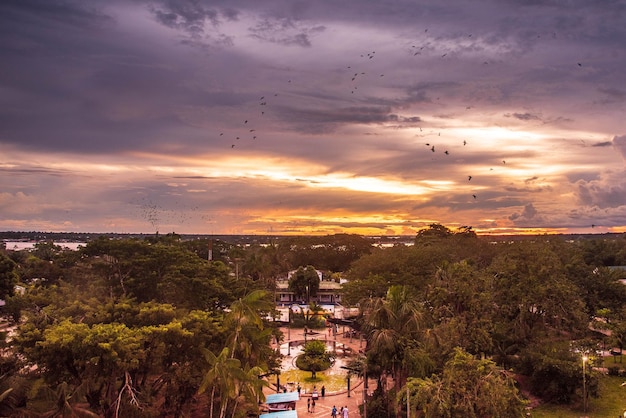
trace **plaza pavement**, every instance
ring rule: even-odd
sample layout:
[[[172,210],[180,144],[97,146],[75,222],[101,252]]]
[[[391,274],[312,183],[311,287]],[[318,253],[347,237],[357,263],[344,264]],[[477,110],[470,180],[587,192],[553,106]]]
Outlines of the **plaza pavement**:
[[[310,393],[302,393],[299,401],[296,402],[296,410],[298,413],[298,417],[330,417],[333,405],[337,407],[339,417],[339,411],[342,406],[347,406],[349,411],[349,417],[355,418],[360,417],[359,408],[363,401],[363,383],[361,378],[353,377],[351,381],[350,397],[345,389],[337,392],[326,392],[325,397],[319,396],[314,412],[307,412],[307,399],[310,399]],[[344,336],[344,332],[349,328],[340,326],[336,337],[321,331],[318,334],[308,338],[332,341],[336,340],[338,344],[342,344],[356,353],[363,349],[365,342],[361,342],[358,338],[351,338]],[[303,329],[290,329],[291,340],[302,340]],[[284,336],[283,345],[287,342],[288,333],[286,328],[281,328]],[[274,384],[272,387],[265,389],[265,394],[276,393]],[[369,384],[370,391],[373,387],[373,383],[370,379]]]

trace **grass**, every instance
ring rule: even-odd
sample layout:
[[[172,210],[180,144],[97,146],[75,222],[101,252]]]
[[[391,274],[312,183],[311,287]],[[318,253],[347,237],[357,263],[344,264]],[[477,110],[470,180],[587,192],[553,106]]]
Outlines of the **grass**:
[[[346,375],[342,374],[329,374],[325,372],[317,372],[317,379],[313,380],[311,378],[311,372],[298,370],[290,370],[286,371],[282,371],[280,376],[281,384],[285,384],[291,382],[295,384],[300,383],[303,390],[307,393],[311,392],[315,385],[319,391],[322,385],[324,384],[328,393],[339,391],[347,389],[347,384]],[[357,383],[358,378],[352,377],[352,383],[353,385]]]
[[[542,405],[536,408],[531,411],[531,417],[536,418],[578,418],[582,417],[597,418],[612,418],[623,417],[623,414],[626,409],[626,386],[620,386],[624,379],[623,377],[609,376],[601,376],[599,382],[600,398],[589,398],[589,403],[586,414],[583,411],[582,404],[562,405]]]

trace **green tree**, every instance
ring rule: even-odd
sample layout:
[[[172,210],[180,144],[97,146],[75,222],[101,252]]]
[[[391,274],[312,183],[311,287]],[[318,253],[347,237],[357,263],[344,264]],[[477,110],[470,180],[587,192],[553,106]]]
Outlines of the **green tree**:
[[[585,311],[579,288],[569,280],[558,253],[554,251],[554,246],[549,242],[522,242],[504,246],[487,271],[493,279],[494,320],[506,322],[506,332],[517,345],[524,346],[535,339],[567,332],[577,335],[587,329],[588,315]]]
[[[439,267],[435,274],[435,280],[428,286],[425,296],[427,306],[428,318],[425,322],[430,325],[426,340],[431,344],[433,354],[443,362],[451,354],[454,348],[458,346],[474,354],[490,354],[495,350],[492,338],[493,328],[492,307],[495,303],[493,299],[493,290],[489,278],[473,264],[464,261],[456,263],[445,263]]]
[[[372,250],[372,241],[364,236],[345,234],[336,234],[336,235],[301,237],[292,237],[281,239],[278,245],[280,253],[284,254],[291,268],[298,266],[313,265],[322,270],[326,270],[334,272],[340,272],[345,271],[349,268],[350,264]]]
[[[244,379],[244,375],[241,366],[241,362],[230,355],[228,347],[224,347],[218,356],[209,350],[205,350],[204,354],[209,368],[199,389],[198,394],[206,392],[209,387],[211,391],[210,398],[209,417],[212,418],[215,408],[215,402],[216,396],[219,397],[219,418],[224,418],[229,400],[235,397],[236,381]]]
[[[529,346],[520,353],[520,361],[519,371],[530,378],[530,387],[531,393],[547,402],[558,404],[567,404],[582,396],[582,355],[574,353],[568,341],[542,341]],[[586,380],[589,394],[597,395],[598,385],[597,377],[590,366],[587,370]]]
[[[393,376],[396,388],[401,387],[407,375],[407,371],[405,357],[410,346],[409,342],[418,338],[421,327],[422,313],[418,304],[407,286],[391,286],[385,298],[377,298],[369,299],[364,302],[364,314],[363,325],[367,340],[367,351],[368,361],[381,367],[384,371],[388,372]]]
[[[266,292],[261,290],[257,290],[250,293],[244,297],[233,302],[225,318],[224,325],[230,334],[230,343],[231,357],[235,357],[239,353],[246,353],[254,335],[264,329],[263,314],[268,314],[274,307]]]
[[[303,349],[303,353],[297,357],[296,364],[301,370],[311,371],[312,375],[311,378],[316,379],[316,373],[327,369],[332,365],[333,357],[331,353],[327,352],[325,341],[313,340],[306,343]]]
[[[309,298],[316,296],[319,289],[320,279],[317,272],[313,266],[309,265],[304,268],[301,266],[294,272],[289,280],[288,287],[289,285],[289,290],[294,292],[296,298],[305,298],[307,305],[309,302]]]
[[[427,418],[465,417],[472,418],[509,418],[525,416],[525,404],[518,391],[512,378],[504,371],[500,369],[491,360],[477,360],[471,355],[457,348],[452,357],[446,364],[441,375],[434,375],[427,379],[413,378],[409,379],[405,388],[398,392],[398,403],[403,407],[408,404],[413,412],[419,411]],[[407,403],[407,393],[410,398]]]
[[[4,254],[0,252],[0,299],[5,299],[13,295],[15,286],[18,280],[18,276],[16,272],[16,263],[9,258]]]

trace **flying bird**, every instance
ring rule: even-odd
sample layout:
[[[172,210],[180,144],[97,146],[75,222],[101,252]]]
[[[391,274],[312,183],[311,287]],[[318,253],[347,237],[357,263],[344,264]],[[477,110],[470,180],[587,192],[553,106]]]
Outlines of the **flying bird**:
[[[472,177],[470,174],[468,177],[468,181],[471,181]]]
[[[444,154],[449,155],[449,153],[447,149],[445,152],[444,150]]]
[[[477,199],[477,196],[474,194],[472,194],[473,198],[476,199]]]

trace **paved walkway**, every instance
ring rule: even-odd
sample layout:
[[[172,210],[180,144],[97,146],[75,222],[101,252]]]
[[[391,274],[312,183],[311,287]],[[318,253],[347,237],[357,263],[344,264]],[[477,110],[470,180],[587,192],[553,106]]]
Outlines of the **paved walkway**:
[[[307,400],[310,399],[310,393],[302,394],[299,401],[296,404],[296,409],[299,417],[330,417],[331,413],[332,407],[336,406],[338,413],[338,418],[341,407],[348,407],[349,412],[349,416],[355,418],[360,417],[359,408],[363,401],[363,383],[361,378],[353,377],[351,381],[350,397],[346,390],[332,393],[327,392],[324,398],[321,397],[316,401],[315,412],[307,412]],[[336,342],[350,348],[354,353],[358,353],[365,346],[365,342],[361,341],[357,338],[351,338],[344,336],[344,331],[348,331],[348,327],[339,326],[339,331],[336,337]],[[300,336],[304,334],[302,329],[291,329],[292,340],[301,340],[302,338],[294,338],[295,335]],[[285,339],[282,344],[287,343],[287,328],[281,328]],[[323,331],[319,331],[318,339],[324,340],[325,336]],[[334,336],[326,334],[327,340],[335,340]],[[266,393],[276,393],[273,385],[274,392],[266,387]],[[373,382],[370,380],[369,385],[370,391],[373,386]]]

